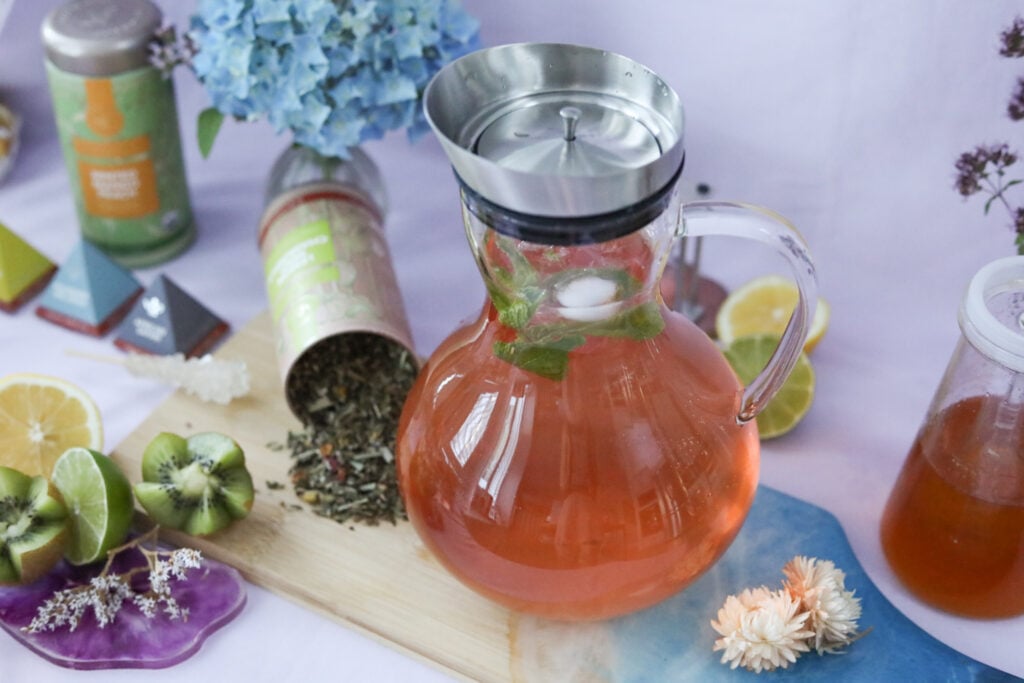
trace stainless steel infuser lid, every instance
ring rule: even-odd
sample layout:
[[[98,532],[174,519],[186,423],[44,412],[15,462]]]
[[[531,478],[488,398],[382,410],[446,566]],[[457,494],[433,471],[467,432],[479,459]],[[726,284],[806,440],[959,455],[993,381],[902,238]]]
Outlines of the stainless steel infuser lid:
[[[465,56],[444,67],[429,84],[424,95],[425,114],[440,140],[460,180],[483,199],[503,209],[525,215],[555,218],[582,218],[624,211],[657,195],[674,183],[683,162],[683,110],[677,94],[653,72],[627,57],[592,48],[562,44],[524,43],[484,49]]]
[[[147,0],[74,0],[51,11],[42,24],[42,37],[48,60],[61,70],[85,76],[107,76],[147,66],[149,44],[162,22],[162,14],[158,7]]]

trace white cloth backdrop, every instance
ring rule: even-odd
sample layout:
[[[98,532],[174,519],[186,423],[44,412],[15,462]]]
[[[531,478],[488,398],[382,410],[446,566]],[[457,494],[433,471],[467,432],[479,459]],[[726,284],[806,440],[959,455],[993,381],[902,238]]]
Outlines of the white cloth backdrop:
[[[1012,124],[1002,112],[1024,62],[997,56],[998,36],[1022,5],[1006,0],[973,3],[939,0],[890,2],[789,0],[639,0],[617,3],[576,0],[466,1],[466,6],[482,20],[484,43],[551,41],[581,43],[620,52],[652,67],[680,92],[688,111],[687,179],[711,184],[715,196],[764,204],[789,217],[804,232],[816,256],[822,293],[832,303],[832,326],[813,357],[819,383],[812,412],[795,432],[763,447],[762,482],[828,509],[841,520],[859,558],[879,587],[905,614],[937,638],[982,661],[1024,677],[1024,617],[994,622],[964,620],[941,614],[915,601],[896,582],[881,555],[876,528],[886,497],[957,339],[956,310],[967,280],[984,262],[1013,253],[1011,232],[998,212],[984,219],[980,200],[965,202],[953,191],[953,162],[960,152],[986,141],[1024,142],[1024,124]],[[164,272],[238,329],[266,306],[261,266],[254,240],[267,170],[287,140],[274,137],[268,126],[227,123],[209,161],[200,159],[194,141],[196,115],[207,103],[191,74],[179,69],[177,80],[188,173],[201,233],[192,249],[171,263],[136,273],[145,284]],[[455,184],[438,145],[429,137],[412,146],[399,134],[365,147],[382,167],[391,195],[388,233],[418,348],[425,355],[482,302],[483,290],[462,234]],[[253,586],[244,613],[185,664],[147,675],[147,680],[444,680],[447,676]],[[21,154],[11,176],[0,187],[0,220],[60,264],[77,238],[77,228],[54,127],[38,37],[40,21],[56,0],[19,0],[0,34],[0,98],[24,117]],[[50,372],[87,388],[102,409],[108,448],[112,448],[164,399],[169,390],[66,352],[111,353],[110,338],[94,340],[40,321],[28,306],[14,316],[0,315],[0,375],[18,371]],[[727,241],[706,246],[706,271],[730,287],[780,266],[760,251]],[[50,665],[0,636],[0,682],[63,681],[80,677]],[[161,0],[169,19],[183,25],[193,2]],[[89,680],[136,681],[136,672],[108,672]]]

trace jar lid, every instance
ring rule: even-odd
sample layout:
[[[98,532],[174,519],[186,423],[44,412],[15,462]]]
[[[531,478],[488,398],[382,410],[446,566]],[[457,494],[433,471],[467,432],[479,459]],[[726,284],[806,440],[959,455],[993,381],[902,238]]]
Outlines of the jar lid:
[[[475,144],[475,152],[504,168],[529,173],[552,173],[559,176],[589,177],[612,173],[654,162],[661,154],[660,146],[651,131],[637,119],[624,111],[628,107],[605,98],[559,98],[553,101],[513,110],[501,116],[483,130]]]
[[[51,11],[42,23],[42,37],[47,57],[53,65],[61,70],[85,76],[108,76],[149,65],[149,46],[162,21],[162,14],[158,7],[147,0],[74,0]]]
[[[635,207],[673,185],[683,162],[683,111],[677,95],[653,71],[625,57],[597,49],[565,44],[525,43],[480,50],[456,60],[441,69],[428,86],[424,96],[425,111],[460,180],[479,197],[493,205],[521,215],[571,219],[604,215]]]
[[[979,270],[969,284],[959,311],[959,324],[966,340],[983,355],[1015,372],[1024,372],[1024,256],[1013,256],[993,261]]]

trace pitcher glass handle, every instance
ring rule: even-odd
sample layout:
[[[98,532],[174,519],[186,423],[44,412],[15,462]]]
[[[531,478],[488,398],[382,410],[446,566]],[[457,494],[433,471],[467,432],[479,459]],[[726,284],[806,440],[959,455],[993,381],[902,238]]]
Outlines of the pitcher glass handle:
[[[751,383],[745,387],[738,419],[743,422],[754,419],[782,385],[795,365],[804,346],[817,302],[817,283],[814,265],[802,236],[784,217],[766,208],[737,202],[719,201],[695,201],[680,205],[677,233],[678,237],[721,235],[749,238],[769,245],[784,257],[791,267],[799,294],[797,304],[775,351],[765,367]]]

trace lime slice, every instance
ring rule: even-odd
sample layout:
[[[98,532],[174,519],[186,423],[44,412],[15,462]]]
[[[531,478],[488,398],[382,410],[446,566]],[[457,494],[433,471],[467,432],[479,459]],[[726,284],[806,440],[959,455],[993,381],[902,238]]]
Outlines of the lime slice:
[[[54,465],[52,481],[62,496],[69,512],[71,537],[64,557],[73,564],[80,565],[104,559],[108,551],[124,542],[132,522],[134,503],[130,485],[126,477],[109,457],[86,448],[74,447],[64,452]]]
[[[762,439],[769,439],[787,433],[795,427],[809,410],[814,396],[815,374],[806,353],[802,351],[793,370],[780,389],[756,417],[759,434]],[[744,384],[749,384],[765,366],[778,345],[779,336],[771,334],[758,334],[742,337],[731,342],[724,350],[725,356],[737,375]]]

